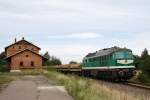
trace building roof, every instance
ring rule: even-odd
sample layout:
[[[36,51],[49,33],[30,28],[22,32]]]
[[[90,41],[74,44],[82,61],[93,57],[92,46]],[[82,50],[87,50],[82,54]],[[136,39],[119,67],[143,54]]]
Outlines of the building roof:
[[[102,56],[111,54],[111,53],[122,50],[126,50],[131,51],[130,49],[117,47],[116,46],[111,48],[107,48],[94,52],[95,53],[90,53],[87,55],[85,56],[88,57],[89,57],[89,58]]]
[[[16,44],[18,44],[22,42],[25,42],[29,44],[34,46],[35,47],[39,49],[41,49],[41,48],[37,46],[32,43],[31,43],[26,40],[24,40],[24,37],[23,39],[12,44],[4,48],[6,49]]]
[[[37,55],[41,57],[42,57],[43,60],[48,60],[48,59],[39,54],[32,51],[28,49],[26,49],[24,50],[19,52],[6,58],[6,59],[10,59],[12,57],[22,53],[26,51],[28,51]]]

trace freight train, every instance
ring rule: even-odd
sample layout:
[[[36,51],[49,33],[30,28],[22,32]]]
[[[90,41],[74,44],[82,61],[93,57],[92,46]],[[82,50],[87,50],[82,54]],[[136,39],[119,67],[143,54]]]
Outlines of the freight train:
[[[133,77],[134,76],[136,72],[135,73],[134,58],[132,52],[130,49],[117,47],[115,46],[116,47],[107,48],[97,51],[96,52],[87,54],[83,59],[81,66],[76,67],[71,67],[67,66],[63,68],[64,67],[58,67],[58,69],[64,72],[72,72],[77,73],[84,76],[88,77],[92,77],[106,80],[115,81],[126,81]]]

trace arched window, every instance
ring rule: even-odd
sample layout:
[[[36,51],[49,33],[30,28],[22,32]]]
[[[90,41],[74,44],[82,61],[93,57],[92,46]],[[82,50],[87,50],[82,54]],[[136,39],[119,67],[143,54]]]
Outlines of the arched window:
[[[23,61],[21,61],[20,64],[20,66],[23,66]]]
[[[31,61],[31,66],[34,66],[34,61]]]

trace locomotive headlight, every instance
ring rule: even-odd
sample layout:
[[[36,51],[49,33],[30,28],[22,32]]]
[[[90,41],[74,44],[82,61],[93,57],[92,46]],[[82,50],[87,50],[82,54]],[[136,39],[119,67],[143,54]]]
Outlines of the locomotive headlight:
[[[133,63],[133,60],[117,60],[117,63],[122,64],[129,64]]]

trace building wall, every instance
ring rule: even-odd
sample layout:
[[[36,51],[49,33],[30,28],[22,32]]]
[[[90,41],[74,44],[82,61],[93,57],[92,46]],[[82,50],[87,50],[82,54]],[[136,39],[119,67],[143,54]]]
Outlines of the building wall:
[[[10,63],[11,69],[12,70],[25,69],[28,68],[26,69],[35,68],[37,69],[37,68],[41,69],[42,67],[42,57],[39,56],[29,51],[26,51],[24,52],[12,57],[11,60],[11,65]],[[34,62],[34,66],[31,66],[31,62]],[[21,67],[20,63],[23,62],[23,64]]]
[[[39,49],[36,47],[25,42],[19,42],[21,43],[15,44],[11,46],[6,49],[6,56],[9,57],[11,55],[13,55],[17,53],[26,49],[28,49],[36,53],[39,53]]]

